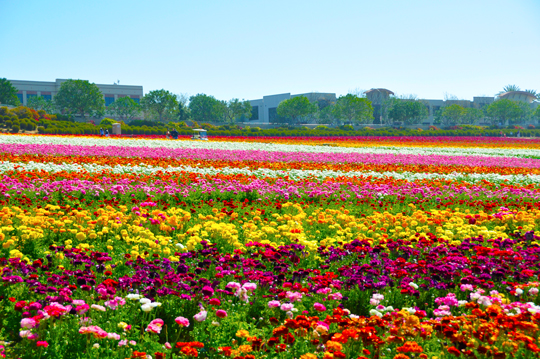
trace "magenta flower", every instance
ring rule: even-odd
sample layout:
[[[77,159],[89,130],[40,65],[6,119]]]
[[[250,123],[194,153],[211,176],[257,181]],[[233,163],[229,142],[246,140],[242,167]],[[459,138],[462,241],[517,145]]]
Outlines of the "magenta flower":
[[[157,319],[152,320],[149,324],[146,329],[146,331],[153,333],[158,334],[160,333],[163,325],[164,325],[164,321],[161,319],[157,318]]]
[[[175,321],[178,325],[185,327],[189,327],[190,323],[188,319],[180,316],[176,318]]]
[[[221,310],[221,309],[216,311],[216,316],[220,318],[223,318],[227,317],[227,312],[225,310]]]
[[[269,302],[268,305],[269,308],[276,308],[280,306],[281,304],[280,302],[276,300],[273,300]]]
[[[315,303],[314,305],[314,309],[320,312],[326,311],[326,308],[323,304],[319,303]]]

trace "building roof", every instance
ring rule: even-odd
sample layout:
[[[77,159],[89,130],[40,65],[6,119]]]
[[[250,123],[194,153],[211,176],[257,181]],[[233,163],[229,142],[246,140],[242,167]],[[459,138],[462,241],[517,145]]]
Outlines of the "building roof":
[[[369,93],[377,91],[378,92],[385,92],[390,95],[394,95],[395,94],[391,91],[387,89],[381,88],[373,88],[365,92],[365,94],[369,94]]]
[[[529,102],[529,103],[533,101],[538,98],[536,96],[528,92],[524,91],[512,91],[508,92],[502,93],[497,96],[500,98],[509,98],[507,99],[515,98],[519,99],[522,98]]]

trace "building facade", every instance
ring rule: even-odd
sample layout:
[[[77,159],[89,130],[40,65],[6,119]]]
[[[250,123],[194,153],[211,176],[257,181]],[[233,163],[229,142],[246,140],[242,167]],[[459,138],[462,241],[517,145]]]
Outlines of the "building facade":
[[[32,97],[40,96],[47,100],[52,100],[59,90],[63,82],[67,81],[67,79],[56,79],[56,82],[31,81],[13,80],[9,80],[18,91],[17,95],[20,102],[24,105],[28,105],[28,100]],[[123,97],[131,97],[138,104],[143,96],[143,87],[141,86],[110,84],[96,84],[102,93],[105,101],[105,105],[108,106],[117,99]]]

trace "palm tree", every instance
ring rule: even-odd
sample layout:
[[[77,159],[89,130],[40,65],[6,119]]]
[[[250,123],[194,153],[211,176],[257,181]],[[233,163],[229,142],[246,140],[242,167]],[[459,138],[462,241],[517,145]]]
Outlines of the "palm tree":
[[[523,91],[530,93],[531,94],[537,98],[539,98],[540,94],[540,93],[539,93],[535,90],[530,89],[527,89]]]
[[[508,92],[520,91],[521,90],[519,86],[515,85],[507,85],[503,88],[504,89],[497,94],[498,95]]]

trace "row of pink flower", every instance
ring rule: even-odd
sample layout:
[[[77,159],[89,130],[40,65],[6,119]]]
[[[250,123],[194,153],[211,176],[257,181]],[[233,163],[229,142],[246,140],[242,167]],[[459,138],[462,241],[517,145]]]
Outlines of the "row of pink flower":
[[[432,165],[444,165],[471,166],[540,168],[540,159],[503,157],[430,155],[353,153],[318,153],[296,152],[274,152],[247,150],[229,150],[207,149],[179,148],[174,149],[161,147],[155,148],[144,147],[92,146],[21,144],[0,144],[0,152],[18,154],[68,155],[77,156],[106,156],[144,158],[163,158],[237,161],[284,162],[368,163],[375,164]]]
[[[166,194],[186,197],[196,193],[214,193],[218,198],[221,193],[230,193],[234,194],[256,192],[264,199],[271,198],[275,196],[284,198],[317,197],[349,199],[362,198],[377,198],[381,196],[409,196],[438,198],[442,201],[463,195],[473,198],[500,198],[511,195],[516,195],[526,198],[539,198],[540,193],[536,189],[503,187],[496,189],[489,189],[479,186],[471,186],[449,185],[441,189],[428,187],[421,183],[397,181],[389,181],[385,183],[374,183],[370,181],[366,181],[359,185],[343,182],[323,182],[299,181],[295,182],[279,179],[272,184],[262,179],[254,179],[247,184],[234,180],[225,180],[216,178],[211,180],[201,178],[186,184],[170,181],[165,182],[157,180],[153,183],[141,183],[130,179],[126,179],[114,182],[106,177],[106,172],[101,183],[77,179],[51,181],[53,180],[33,179],[21,180],[6,176],[0,177],[0,196],[7,197],[24,193],[29,194],[38,194],[45,199],[50,195],[58,192],[88,194],[98,196],[105,192],[120,195],[138,192],[143,192],[149,195]]]

